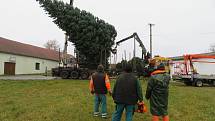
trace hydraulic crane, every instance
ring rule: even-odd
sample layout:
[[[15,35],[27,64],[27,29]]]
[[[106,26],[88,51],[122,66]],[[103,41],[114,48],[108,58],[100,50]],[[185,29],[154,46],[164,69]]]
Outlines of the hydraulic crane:
[[[211,55],[199,54],[191,54],[187,55],[184,55],[184,64],[183,62],[184,66],[183,65],[184,69],[184,73],[181,75],[178,76],[183,80],[186,85],[194,85],[199,87],[203,86],[203,83],[209,84],[215,86],[215,75],[210,75],[200,74],[196,68],[194,66],[194,62],[197,63],[202,63],[215,64],[215,60],[214,62],[215,56]],[[207,61],[208,58],[211,61]],[[205,59],[207,60],[203,60],[201,59]],[[211,66],[213,66],[212,64]]]
[[[115,55],[117,51],[116,48],[117,50],[117,46],[119,46],[119,44],[123,42],[132,38],[134,38],[139,44],[142,50],[142,59],[145,58],[146,60],[146,57],[150,56],[149,51],[148,53],[144,45],[140,39],[137,33],[135,32],[130,36],[125,38],[117,42],[116,41],[116,46],[115,47],[112,51]]]
[[[116,45],[114,49],[112,49],[112,52],[115,56],[117,52],[117,45],[118,47],[120,43],[125,42],[125,41],[130,39],[133,38],[138,42],[140,47],[141,47],[142,51],[142,60],[146,62],[144,63],[147,64],[147,68],[144,68],[144,73],[147,73],[147,76],[151,75],[149,74],[155,69],[153,68],[157,65],[156,64],[162,63],[161,62],[165,64],[165,69],[168,73],[170,71],[168,63],[171,60],[169,59],[164,57],[158,56],[153,57],[155,58],[151,58],[151,53],[149,53],[146,49],[144,45],[140,39],[140,38],[136,32],[135,31],[132,35],[125,38],[117,42],[116,41]],[[134,71],[136,70],[135,67],[137,66],[134,66],[134,70]],[[135,60],[134,62],[134,65],[136,64]]]
[[[192,75],[193,74],[197,74],[198,73],[196,69],[194,68],[194,64],[193,64],[194,62],[205,63],[209,63],[214,64],[215,62],[205,61],[200,61],[195,59],[215,59],[215,56],[211,55],[197,54],[187,54],[189,55],[184,55],[184,60],[185,70],[185,74],[188,75],[190,71]]]

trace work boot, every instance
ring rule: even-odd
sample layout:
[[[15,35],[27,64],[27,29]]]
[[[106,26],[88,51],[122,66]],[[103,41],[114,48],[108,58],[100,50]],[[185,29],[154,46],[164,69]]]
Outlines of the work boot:
[[[94,112],[94,116],[97,117],[99,116],[99,112]]]
[[[107,113],[102,113],[101,117],[103,118],[107,118]]]
[[[163,121],[169,121],[169,116],[167,115],[165,116],[163,116]]]
[[[152,121],[159,121],[159,116],[157,116],[153,115],[152,117]]]

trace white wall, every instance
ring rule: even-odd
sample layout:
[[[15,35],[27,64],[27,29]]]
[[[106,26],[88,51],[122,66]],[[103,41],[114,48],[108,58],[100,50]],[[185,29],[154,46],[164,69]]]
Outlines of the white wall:
[[[37,58],[22,56],[10,54],[0,53],[0,75],[3,75],[4,73],[4,62],[14,62],[16,63],[15,68],[15,74],[30,74],[45,73],[46,69],[47,66],[47,70],[52,70],[50,69],[58,66],[58,62],[56,61],[46,60]],[[40,70],[36,70],[35,67],[36,63],[40,63]]]
[[[199,74],[206,75],[215,75],[215,63],[205,63],[208,62],[215,62],[215,59],[196,59],[194,60],[201,61],[203,62],[195,62],[193,63],[194,67],[197,71]],[[182,64],[178,64],[178,66],[179,68],[173,68],[177,65],[175,64],[174,63],[171,67],[171,74],[175,75],[176,74],[177,76],[177,73],[175,73],[180,71],[180,68],[183,69],[184,67],[184,65]],[[179,61],[173,61],[173,63],[183,62],[185,61],[181,60]]]

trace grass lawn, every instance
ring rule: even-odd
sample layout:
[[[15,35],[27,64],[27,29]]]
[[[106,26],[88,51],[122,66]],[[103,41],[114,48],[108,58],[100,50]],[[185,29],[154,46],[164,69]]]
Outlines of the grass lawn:
[[[110,121],[111,118],[106,119],[102,119],[99,117],[94,118],[92,115],[93,107],[93,96],[89,93],[88,86],[88,81],[74,80],[56,80],[52,81],[0,81],[0,121],[99,121],[103,120]],[[171,83],[170,87],[169,106],[169,113],[171,121],[215,121],[215,87],[204,87],[200,88],[183,86],[185,85],[178,83]],[[151,117],[150,113],[148,112],[145,114],[134,114],[134,121],[150,121]],[[111,97],[108,95],[108,111],[110,116],[114,110],[114,104]],[[146,85],[145,81],[141,80],[142,84],[144,93],[145,93]],[[145,100],[147,105],[149,109],[149,103]],[[123,116],[123,121],[125,120]]]

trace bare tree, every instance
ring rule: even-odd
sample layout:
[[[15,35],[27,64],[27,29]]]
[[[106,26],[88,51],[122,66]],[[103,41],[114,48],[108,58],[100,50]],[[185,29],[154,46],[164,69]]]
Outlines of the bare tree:
[[[58,51],[58,50],[60,46],[61,45],[59,45],[57,40],[48,40],[44,45],[45,48],[52,50]]]
[[[215,52],[215,43],[213,44],[211,44],[210,47],[209,51],[211,52]]]

